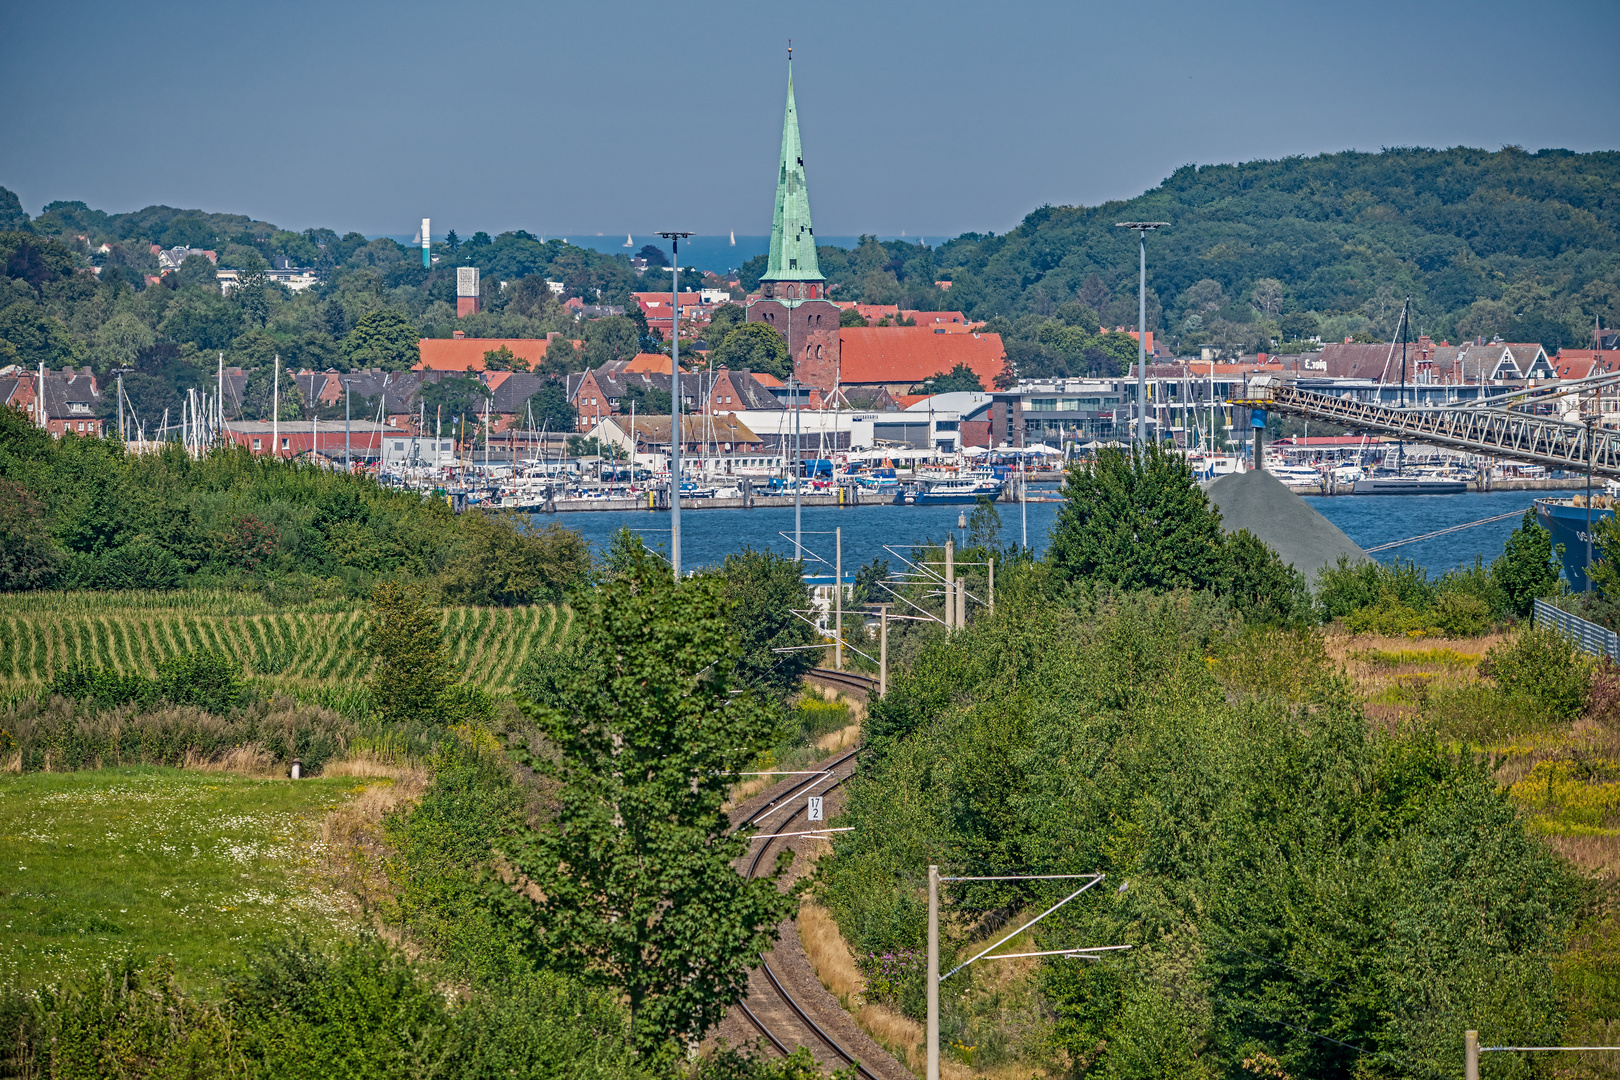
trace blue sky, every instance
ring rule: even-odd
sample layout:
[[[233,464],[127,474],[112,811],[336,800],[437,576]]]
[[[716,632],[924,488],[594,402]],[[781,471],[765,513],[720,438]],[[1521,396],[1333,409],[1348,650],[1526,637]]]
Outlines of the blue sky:
[[[463,232],[520,228],[551,235],[684,228],[704,233],[768,232],[785,85],[785,44],[792,36],[807,172],[818,233],[941,235],[1007,229],[1040,204],[1091,204],[1141,193],[1182,165],[1400,145],[1620,149],[1620,82],[1607,70],[1620,29],[1620,4],[1587,0],[1457,3],[1060,3],[635,3],[217,3],[37,4],[7,8],[0,45],[6,102],[0,114],[0,184],[17,191],[31,214],[51,199],[80,199],[115,212],[155,203],[245,213],[286,226],[410,234],[422,215]]]

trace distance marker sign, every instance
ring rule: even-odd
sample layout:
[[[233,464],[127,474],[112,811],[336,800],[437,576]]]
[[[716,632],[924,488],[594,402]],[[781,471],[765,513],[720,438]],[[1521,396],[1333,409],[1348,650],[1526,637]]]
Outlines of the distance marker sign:
[[[823,820],[823,799],[819,796],[808,796],[808,820],[813,821],[819,821]]]

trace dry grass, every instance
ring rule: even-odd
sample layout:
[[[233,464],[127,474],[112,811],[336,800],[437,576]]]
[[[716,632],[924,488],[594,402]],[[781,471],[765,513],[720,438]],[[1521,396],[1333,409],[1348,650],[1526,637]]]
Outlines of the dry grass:
[[[821,906],[808,902],[801,906],[798,917],[798,929],[802,944],[821,983],[849,1010],[865,991],[865,980],[829,912]]]
[[[190,770],[237,773],[242,775],[268,777],[286,775],[286,770],[278,766],[274,755],[259,744],[255,743],[244,746],[231,748],[208,758],[194,750],[188,750],[181,767]]]
[[[397,780],[427,775],[420,767],[404,765],[366,751],[359,751],[340,761],[327,763],[322,770],[322,775],[364,778],[385,778]]]
[[[879,1004],[864,1004],[854,1016],[859,1025],[901,1063],[920,1075],[926,1065],[925,1034],[923,1026],[894,1009]],[[970,1076],[972,1071],[951,1061],[953,1074],[959,1069],[962,1077]],[[947,1066],[942,1060],[942,1070]]]
[[[360,794],[327,814],[320,827],[326,873],[357,901],[362,913],[372,913],[385,904],[392,891],[382,864],[390,852],[383,837],[383,819],[390,813],[418,800],[432,779],[427,769],[399,766],[360,757],[327,766],[327,775],[375,778]],[[334,771],[348,765],[349,771]]]
[[[857,721],[846,726],[836,731],[830,732],[817,739],[815,745],[820,749],[829,753],[837,752],[855,745],[859,740],[862,725]]]
[[[1333,632],[1325,638],[1325,651],[1351,681],[1364,700],[1367,718],[1384,727],[1392,727],[1417,715],[1422,696],[1435,688],[1457,686],[1476,681],[1476,666],[1490,648],[1505,638],[1499,634],[1464,639],[1426,638],[1419,642],[1403,636],[1353,635]]]

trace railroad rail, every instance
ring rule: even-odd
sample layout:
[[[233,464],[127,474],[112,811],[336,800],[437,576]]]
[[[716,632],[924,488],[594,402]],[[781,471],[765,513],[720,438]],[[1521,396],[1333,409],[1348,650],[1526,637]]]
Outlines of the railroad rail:
[[[770,1004],[789,1014],[803,1030],[803,1036],[775,1029],[758,1014],[762,1004],[753,996],[738,1005],[743,1016],[784,1056],[791,1054],[795,1045],[804,1045],[806,1035],[823,1045],[842,1063],[854,1066],[862,1080],[886,1080],[866,1067],[855,1054],[817,1022],[789,990],[767,960],[762,957],[760,967],[769,985]],[[825,795],[838,787],[853,771],[859,746],[825,762],[824,767],[831,773],[804,781],[790,782],[784,791],[757,808],[733,827],[741,828],[781,809],[789,800],[802,801],[808,793]],[[761,866],[774,866],[774,857],[766,859],[776,846],[786,844],[786,838],[777,837],[761,842],[743,872],[750,878],[757,876]],[[769,826],[772,833],[793,832],[792,824],[808,812],[802,804]],[[831,672],[835,676],[844,676],[849,673]]]
[[[829,668],[818,668],[813,669],[804,676],[806,680],[847,692],[865,701],[876,692],[878,681],[871,676]]]
[[[1511,459],[1579,472],[1587,469],[1590,438],[1591,471],[1595,477],[1620,478],[1620,431],[1575,423],[1555,417],[1518,412],[1500,405],[1401,407],[1359,401],[1349,397],[1301,389],[1287,383],[1268,386],[1251,384],[1237,405],[1283,412],[1479,454]],[[1561,392],[1569,397],[1583,390],[1573,384]]]

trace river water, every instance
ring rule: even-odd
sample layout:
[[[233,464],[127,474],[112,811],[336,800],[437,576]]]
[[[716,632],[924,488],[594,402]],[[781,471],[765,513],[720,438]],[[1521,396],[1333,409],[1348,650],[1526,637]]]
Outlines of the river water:
[[[941,541],[957,528],[958,514],[971,514],[972,507],[866,505],[851,507],[803,507],[800,525],[808,560],[825,559],[829,570],[835,558],[835,529],[841,530],[845,571],[876,558],[890,558],[894,569],[901,568],[885,544],[907,554],[911,545]],[[1538,492],[1495,492],[1429,496],[1355,496],[1309,497],[1304,500],[1363,547],[1372,546],[1531,506]],[[791,555],[794,525],[794,510],[790,508],[688,510],[682,513],[684,566],[711,565],[746,546]],[[1519,521],[1508,519],[1378,553],[1379,560],[1412,559],[1436,573],[1483,558],[1489,564]],[[554,521],[580,531],[600,554],[620,527],[639,531],[645,543],[668,551],[670,532],[667,511],[623,511],[619,512],[574,512],[535,518],[541,525]],[[1044,552],[1061,503],[998,504],[1003,544],[1026,542],[1039,554]]]

